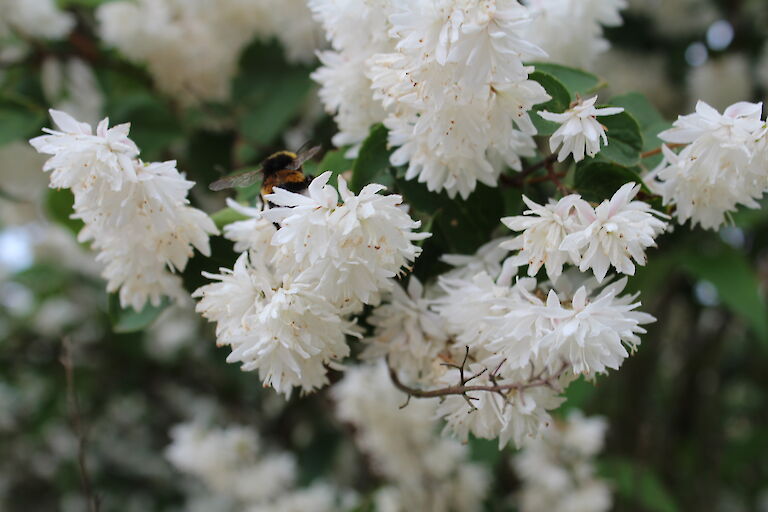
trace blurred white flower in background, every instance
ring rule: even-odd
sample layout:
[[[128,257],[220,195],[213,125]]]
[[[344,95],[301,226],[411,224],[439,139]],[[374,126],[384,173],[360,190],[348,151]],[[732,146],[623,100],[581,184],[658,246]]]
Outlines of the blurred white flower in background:
[[[603,38],[603,26],[611,27],[621,25],[622,21],[619,11],[627,7],[627,0],[523,0],[529,6],[534,16],[534,21],[528,30],[527,38],[548,52],[546,57],[541,59],[576,67],[592,68],[597,56],[607,50],[610,46],[609,42]]]
[[[75,26],[75,17],[70,13],[64,12],[57,7],[55,0],[0,0],[0,12],[4,13],[0,21],[0,35],[9,32],[17,32],[26,37],[57,40],[66,37]]]
[[[43,61],[41,73],[41,79],[44,93],[47,101],[54,109],[66,112],[73,117],[91,125],[96,125],[102,117],[104,98],[93,70],[84,60],[74,57],[64,61],[50,57]]]
[[[211,494],[223,503],[230,503],[230,510],[253,512],[291,512],[305,510],[324,512],[334,512],[342,501],[349,507],[355,506],[355,496],[325,483],[315,483],[307,488],[296,488],[298,468],[296,459],[292,454],[273,450],[264,452],[262,441],[255,430],[246,426],[232,425],[222,428],[211,427],[200,422],[190,422],[176,425],[170,432],[172,442],[166,449],[166,457],[177,469],[202,481],[207,488],[198,488],[190,493],[188,500],[192,503],[200,503],[200,498]]]
[[[519,504],[521,512],[607,512],[612,506],[611,490],[606,482],[595,475],[594,457],[602,450],[607,423],[602,417],[585,417],[578,411],[572,411],[565,421],[556,421],[543,429],[541,437],[527,442],[523,448],[513,459],[515,471],[522,481],[522,488],[514,500]]]
[[[368,455],[375,470],[392,482],[394,486],[387,489],[386,495],[376,498],[387,503],[390,510],[401,512],[416,510],[470,512],[479,511],[490,484],[486,468],[469,461],[469,452],[466,446],[453,439],[441,437],[436,431],[435,411],[437,399],[413,399],[406,408],[400,408],[407,396],[396,390],[390,381],[384,363],[373,365],[363,365],[348,369],[343,378],[331,389],[339,419],[355,427],[355,439],[362,451]]]
[[[240,52],[256,37],[266,39],[277,37],[286,49],[289,59],[302,62],[311,62],[314,50],[323,43],[305,2],[298,0],[291,0],[278,3],[270,0],[225,0],[214,2],[203,0],[141,0],[137,2],[118,1],[105,4],[97,10],[101,36],[105,42],[116,47],[129,59],[146,64],[159,89],[185,104],[196,103],[200,101],[223,101],[229,98],[231,80],[236,72]]]

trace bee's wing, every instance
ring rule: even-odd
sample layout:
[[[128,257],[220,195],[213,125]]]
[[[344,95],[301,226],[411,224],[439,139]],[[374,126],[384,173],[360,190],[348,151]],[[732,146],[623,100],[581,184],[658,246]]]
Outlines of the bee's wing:
[[[303,164],[305,162],[313,157],[321,150],[321,146],[318,145],[299,152],[297,156],[293,161],[287,168],[291,170],[296,170],[300,168]]]
[[[258,181],[261,170],[259,169],[253,171],[247,172],[232,176],[225,177],[210,184],[209,188],[214,191],[218,191],[229,188],[235,188],[248,186]]]

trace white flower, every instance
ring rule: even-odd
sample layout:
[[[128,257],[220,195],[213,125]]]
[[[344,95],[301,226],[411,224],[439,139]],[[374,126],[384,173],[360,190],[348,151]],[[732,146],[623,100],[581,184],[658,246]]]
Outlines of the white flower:
[[[354,426],[356,442],[368,456],[375,471],[385,477],[394,487],[388,487],[387,494],[376,499],[393,507],[407,503],[407,510],[455,510],[463,512],[478,512],[487,493],[490,481],[486,468],[470,462],[468,448],[454,439],[440,437],[436,430],[436,399],[415,399],[403,408],[407,396],[395,388],[388,376],[386,366],[381,362],[376,365],[366,365],[350,368],[346,372],[343,379],[332,388],[332,395],[337,405],[337,414],[339,419]]]
[[[543,264],[549,277],[554,278],[561,274],[564,264],[578,262],[576,253],[564,250],[561,246],[568,235],[582,228],[579,218],[574,214],[574,210],[592,209],[580,196],[573,194],[556,201],[552,200],[546,205],[540,205],[523,196],[523,200],[529,208],[520,216],[501,218],[502,222],[513,231],[523,231],[516,238],[501,245],[502,248],[509,250],[519,250],[517,254],[511,257],[511,261],[518,266],[528,265],[528,276],[535,276]]]
[[[254,430],[238,425],[232,425],[225,428],[210,428],[198,422],[177,424],[170,432],[171,442],[165,452],[167,459],[179,470],[199,478],[209,487],[209,491],[245,502],[259,502],[277,497],[291,488],[297,476],[297,466],[295,458],[288,453],[261,454],[261,441]]]
[[[269,261],[274,253],[271,241],[275,233],[276,229],[273,223],[263,218],[263,205],[252,207],[242,205],[228,197],[226,202],[229,207],[250,219],[233,222],[224,226],[224,237],[235,242],[234,249],[237,253],[249,250],[263,258],[264,260]]]
[[[63,39],[74,28],[75,20],[73,15],[58,8],[54,0],[0,0],[0,10],[4,16],[0,21],[0,33],[3,33],[6,25],[28,37],[55,40]]]
[[[321,85],[319,95],[328,113],[333,115],[339,130],[332,140],[336,146],[353,145],[350,156],[354,156],[358,145],[367,137],[371,125],[383,121],[386,114],[380,102],[374,99],[371,89],[371,81],[366,75],[367,60],[376,53],[391,51],[394,47],[388,35],[388,16],[393,7],[392,3],[384,0],[367,1],[349,0],[309,0],[308,5],[325,30],[327,36],[335,50],[320,52],[318,56],[322,64],[310,77]]]
[[[491,160],[492,155],[501,155],[508,165],[519,169],[521,155],[531,155],[534,146],[530,136],[536,132],[527,113],[533,106],[548,100],[548,95],[540,85],[527,79],[533,68],[523,66],[523,59],[544,56],[543,52],[521,36],[530,19],[528,10],[515,1],[497,1],[467,5],[459,1],[435,2],[419,1],[399,4],[396,12],[390,16],[390,35],[396,39],[396,51],[375,55],[370,59],[368,76],[372,79],[375,97],[381,100],[390,113],[383,123],[388,127],[390,144],[400,147],[391,155],[393,165],[408,165],[407,179],[417,178],[431,190],[445,190],[450,195],[459,194],[466,198],[474,189],[478,181],[494,187],[503,166]]]
[[[108,280],[107,291],[119,291],[121,305],[141,310],[148,299],[154,305],[159,305],[163,296],[185,300],[180,278],[173,271],[182,271],[193,254],[193,247],[205,255],[209,254],[208,236],[217,232],[214,222],[203,212],[188,205],[187,192],[195,184],[185,179],[178,171],[174,161],[145,164],[137,160],[138,148],[128,137],[129,125],[108,128],[108,119],[100,122],[94,135],[89,125],[79,122],[63,112],[51,111],[51,115],[61,131],[45,130],[50,134],[31,139],[31,144],[40,152],[54,155],[45,163],[44,170],[52,171],[50,187],[70,188],[74,195],[74,218],[82,219],[85,225],[78,238],[81,242],[90,241],[99,254],[96,259],[104,264],[103,277]]]
[[[590,68],[598,55],[608,49],[610,45],[603,37],[603,26],[619,26],[622,21],[618,11],[626,7],[626,0],[523,0],[529,6],[533,14],[533,23],[529,26],[526,37],[546,51],[548,56],[543,59],[572,66]]]
[[[135,179],[135,160],[138,156],[140,150],[128,136],[130,124],[123,124],[108,129],[108,118],[101,121],[94,135],[90,125],[78,121],[64,112],[51,110],[49,114],[60,130],[43,129],[48,134],[34,138],[30,142],[38,152],[53,155],[43,167],[43,171],[52,171],[51,180],[51,188],[70,188],[78,192],[96,188],[102,182],[106,182],[112,190],[120,190],[124,179]]]
[[[606,483],[595,476],[593,457],[601,450],[607,424],[602,417],[585,418],[580,411],[572,411],[565,422],[554,422],[542,430],[540,438],[530,440],[513,459],[515,471],[523,483],[518,499],[521,512],[607,512],[612,504],[610,489]]]
[[[585,155],[593,157],[600,151],[600,141],[608,145],[608,139],[603,126],[597,121],[596,117],[613,115],[623,112],[624,108],[614,107],[594,108],[597,96],[580,101],[565,112],[560,114],[540,110],[539,115],[543,118],[561,125],[550,138],[550,148],[554,153],[559,147],[558,161],[564,161],[571,153],[576,162],[581,161]]]
[[[196,309],[206,318],[217,323],[217,340],[220,345],[229,345],[233,348],[227,362],[239,362],[246,371],[257,370],[265,385],[273,387],[277,392],[289,395],[294,387],[300,387],[306,393],[327,383],[325,366],[348,355],[349,349],[345,340],[347,334],[356,335],[353,324],[341,318],[337,309],[323,297],[312,292],[309,286],[296,283],[287,286],[275,277],[275,273],[258,260],[249,261],[248,253],[243,253],[238,259],[233,270],[223,269],[218,275],[203,273],[206,277],[220,281],[200,287],[192,296],[201,298]]]
[[[716,229],[725,221],[727,212],[735,211],[739,204],[752,208],[759,208],[758,200],[768,188],[768,150],[765,122],[761,120],[762,104],[738,103],[729,107],[721,114],[703,102],[698,102],[695,114],[679,117],[672,128],[659,134],[663,141],[678,144],[687,144],[677,155],[667,148],[663,147],[665,158],[658,168],[646,177],[646,182],[652,190],[662,195],[664,204],[675,205],[675,216],[681,224],[689,220],[707,229]]]
[[[421,223],[413,220],[400,206],[402,199],[399,195],[378,195],[385,187],[376,184],[366,185],[357,196],[349,191],[343,178],[339,177],[339,193],[327,184],[331,174],[327,172],[313,179],[306,196],[278,188],[266,198],[278,206],[265,212],[264,217],[281,225],[271,241],[278,251],[275,260],[282,272],[302,271],[296,278],[297,282],[310,283],[316,292],[340,307],[360,302],[369,304],[377,302],[379,291],[391,289],[391,279],[422,252],[413,242],[428,237],[428,233],[415,232]],[[344,203],[338,205],[339,194]]]
[[[602,282],[612,264],[619,273],[634,275],[635,269],[632,259],[641,266],[646,263],[645,248],[656,246],[654,238],[666,230],[666,223],[653,215],[664,216],[642,201],[631,201],[640,190],[640,185],[630,182],[622,186],[610,200],[606,200],[593,210],[590,206],[577,208],[576,212],[581,218],[582,228],[567,235],[562,241],[560,248],[572,254],[578,253],[579,270],[583,272],[592,269],[598,282]]]
[[[540,309],[539,313],[551,322],[551,330],[536,340],[537,351],[548,365],[555,365],[563,361],[567,362],[576,374],[605,373],[608,368],[616,370],[629,355],[624,345],[633,350],[641,343],[638,335],[646,332],[642,325],[656,321],[651,315],[636,310],[641,304],[634,301],[638,295],[618,296],[627,284],[624,278],[603,288],[596,296],[592,297],[586,286],[579,287],[569,300],[562,300],[554,290],[550,290],[546,302],[546,307]]]
[[[438,354],[446,348],[448,336],[438,315],[429,309],[431,301],[424,297],[424,288],[416,276],[411,276],[408,284],[407,291],[398,285],[394,286],[386,302],[373,310],[367,321],[375,330],[372,337],[366,340],[369,344],[361,357],[372,358],[387,356],[388,363],[407,381],[417,381],[431,376]]]
[[[115,47],[131,60],[146,65],[159,89],[186,105],[204,101],[226,101],[230,94],[230,81],[237,71],[240,52],[257,36],[266,39],[277,38],[285,46],[288,59],[308,62],[313,59],[313,52],[321,40],[306,3],[301,0],[284,0],[278,9],[270,0],[221,0],[214,2],[203,0],[141,0],[137,2],[124,0],[101,5],[96,12],[101,38],[108,44]]]

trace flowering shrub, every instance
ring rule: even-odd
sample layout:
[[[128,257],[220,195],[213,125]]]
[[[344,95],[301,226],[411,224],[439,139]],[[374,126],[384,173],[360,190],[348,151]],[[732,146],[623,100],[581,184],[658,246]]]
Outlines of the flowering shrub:
[[[28,497],[22,477],[0,478],[13,506],[63,509],[245,511],[465,511],[496,510],[598,512],[623,504],[661,511],[703,508],[707,502],[675,487],[693,462],[683,426],[666,442],[654,422],[685,424],[708,402],[741,407],[762,376],[748,354],[768,339],[768,319],[760,286],[765,257],[763,194],[768,190],[768,123],[752,92],[711,105],[698,97],[694,112],[680,104],[658,111],[659,97],[625,89],[619,72],[616,85],[593,71],[610,58],[611,41],[643,17],[625,0],[289,0],[135,0],[100,1],[0,0],[0,63],[0,155],[9,151],[8,200],[33,205],[37,213],[8,220],[11,241],[39,254],[1,268],[4,312],[0,326],[14,341],[14,374],[0,384],[0,400],[12,410],[0,429],[17,430],[39,404],[55,402],[56,420],[41,420],[43,455],[22,467],[34,480],[62,479],[61,491]],[[760,445],[752,415],[730,415],[721,435]],[[730,371],[758,372],[756,378],[720,389],[718,355],[726,350]],[[761,490],[740,478],[748,463],[737,460],[729,483],[751,497]],[[49,390],[41,373],[60,358],[64,379]],[[712,50],[728,35],[718,21],[705,34]],[[135,476],[151,491],[133,494],[120,486]],[[19,457],[30,442],[19,434],[7,460]],[[19,355],[27,338],[46,348]],[[672,462],[663,451],[684,444]],[[739,354],[719,342],[733,336]],[[685,55],[694,61],[701,48],[691,45]]]

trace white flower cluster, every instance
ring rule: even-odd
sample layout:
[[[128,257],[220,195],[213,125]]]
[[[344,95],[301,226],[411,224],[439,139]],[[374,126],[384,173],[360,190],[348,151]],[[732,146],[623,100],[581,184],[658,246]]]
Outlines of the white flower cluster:
[[[230,80],[236,72],[240,51],[257,36],[264,38],[277,37],[285,47],[287,55],[294,60],[310,61],[320,38],[304,0],[290,0],[279,2],[268,0],[222,0],[215,2],[204,0],[141,0],[137,2],[124,0],[103,5],[97,11],[101,35],[104,41],[118,48],[128,59],[146,64],[158,87],[183,103],[226,100],[230,93]]]
[[[406,401],[406,395],[396,390],[390,381],[384,363],[363,365],[348,369],[343,379],[332,387],[332,394],[337,404],[337,417],[355,427],[356,441],[362,450],[370,457],[374,470],[392,484],[380,490],[375,497],[376,509],[391,512],[405,512],[415,510],[435,512],[478,512],[489,487],[489,475],[484,467],[470,462],[467,447],[453,439],[440,437],[436,431],[435,411],[437,403],[435,399],[413,400],[406,408],[399,408]]]
[[[742,102],[730,106],[721,114],[701,100],[697,105],[695,113],[679,117],[672,128],[658,135],[665,143],[685,145],[677,154],[668,147],[663,145],[664,160],[660,166],[647,176],[646,181],[651,189],[662,196],[664,204],[675,206],[675,216],[680,224],[690,220],[693,225],[699,224],[706,229],[715,229],[724,223],[729,212],[735,211],[740,204],[754,209],[761,207],[757,201],[768,189],[768,140],[766,123],[762,118],[762,104]]]
[[[512,442],[518,446],[550,421],[548,411],[562,404],[561,392],[580,374],[590,377],[618,368],[640,342],[639,335],[646,332],[642,326],[655,320],[652,316],[638,311],[637,295],[621,295],[628,280],[595,279],[573,270],[562,275],[562,261],[551,280],[539,283],[532,277],[514,279],[520,254],[505,258],[508,245],[522,246],[527,236],[558,247],[569,236],[575,252],[594,253],[613,248],[613,242],[598,235],[604,228],[590,226],[592,222],[607,224],[604,211],[625,208],[637,187],[629,183],[616,194],[620,199],[600,205],[597,211],[577,197],[567,198],[566,207],[538,208],[548,214],[551,225],[537,230],[530,226],[518,238],[497,240],[483,246],[474,257],[449,255],[446,259],[460,265],[425,288],[412,276],[407,291],[398,290],[371,313],[371,323],[375,328],[362,357],[385,357],[398,380],[411,388],[439,390],[462,385],[478,388],[443,396],[436,413],[446,421],[449,430],[466,440],[470,433],[480,438],[498,439],[501,446]],[[644,247],[645,237],[632,235],[642,223],[659,221],[636,204],[622,215],[614,211],[615,230],[628,236],[633,255]],[[567,231],[578,219],[578,213],[571,213],[577,200],[582,202],[592,217],[580,230]],[[582,238],[589,240],[597,247],[581,247]],[[635,212],[647,216],[633,219]],[[530,256],[523,255],[525,264]]]
[[[0,19],[0,38],[9,33],[17,33],[25,38],[33,38],[57,40],[65,38],[71,31],[75,24],[75,19],[72,14],[63,11],[57,7],[55,0],[0,0],[0,11],[3,15]]]
[[[602,417],[585,418],[578,410],[570,413],[565,422],[555,422],[543,430],[540,438],[529,441],[514,458],[514,467],[522,483],[522,489],[515,498],[521,512],[606,512],[611,509],[612,503],[611,491],[607,483],[596,476],[593,458],[602,450],[607,423]]]
[[[323,56],[324,66],[313,75],[323,86],[321,96],[328,109],[337,115],[340,131],[335,143],[356,143],[363,139],[371,123],[383,121],[389,131],[389,143],[398,148],[390,158],[394,166],[408,164],[407,178],[425,182],[429,189],[468,196],[479,181],[494,187],[504,164],[520,170],[520,156],[532,156],[535,148],[532,136],[537,132],[527,111],[550,98],[542,87],[527,77],[534,69],[523,65],[523,60],[545,56],[544,52],[524,39],[524,32],[531,19],[529,10],[514,0],[496,0],[488,2],[468,2],[460,0],[367,3],[355,8],[339,9],[336,2],[317,0],[311,2],[336,50]],[[359,30],[348,31],[352,14],[360,14],[353,22]]]
[[[600,141],[607,145],[608,139],[603,126],[597,121],[596,116],[609,116],[623,112],[624,108],[612,107],[594,108],[597,96],[584,100],[580,100],[573,105],[565,113],[553,113],[543,110],[538,113],[541,117],[549,121],[555,122],[562,125],[553,134],[550,139],[550,148],[554,153],[560,146],[560,151],[558,155],[558,161],[562,162],[571,154],[576,162],[583,160],[585,154],[590,157],[594,157],[600,150]]]
[[[561,404],[560,392],[579,374],[590,376],[617,368],[640,343],[639,335],[646,331],[640,326],[655,320],[650,315],[637,311],[636,295],[620,295],[626,284],[626,278],[600,288],[594,280],[564,275],[553,283],[538,284],[534,278],[522,278],[511,284],[482,273],[471,279],[442,279],[441,284],[446,293],[435,305],[457,345],[470,348],[470,364],[463,369],[465,381],[474,386],[508,386],[504,393],[470,392],[472,410],[462,395],[448,396],[438,410],[453,431],[465,438],[470,432],[479,437],[492,439],[498,437],[502,446],[513,440],[519,446],[527,436],[535,436],[541,425],[550,421],[547,411]],[[457,384],[460,377],[460,369],[454,368],[444,374],[440,381],[445,386]]]
[[[518,251],[511,259],[518,266],[528,265],[528,276],[535,276],[543,265],[549,278],[556,278],[561,275],[564,265],[570,263],[578,266],[580,271],[592,270],[598,282],[602,282],[611,266],[621,273],[631,275],[635,274],[635,264],[646,265],[645,248],[656,246],[654,239],[666,229],[666,223],[658,217],[665,217],[642,201],[633,200],[641,187],[631,182],[622,186],[612,197],[594,208],[575,193],[541,206],[524,196],[523,200],[530,209],[520,216],[503,218],[502,222],[511,229],[522,233],[501,247]]]
[[[96,259],[105,265],[102,275],[108,281],[107,288],[111,293],[119,289],[120,305],[140,311],[148,300],[158,306],[165,295],[185,300],[180,277],[172,271],[184,269],[195,248],[205,255],[209,254],[208,235],[217,233],[214,223],[205,213],[188,205],[187,192],[195,183],[184,179],[173,162],[144,163],[138,159],[139,149],[128,136],[129,124],[108,128],[108,118],[100,122],[94,134],[90,125],[79,122],[64,112],[50,110],[51,115],[60,131],[46,129],[47,134],[29,141],[41,153],[53,155],[44,166],[44,171],[51,171],[50,188],[69,188],[74,195],[74,217],[86,223],[78,238],[81,242],[92,241],[92,247],[100,251]]]
[[[349,191],[343,178],[339,177],[339,191],[327,184],[332,173],[326,172],[313,180],[305,196],[277,188],[266,198],[277,206],[268,210],[240,209],[254,217],[228,226],[225,233],[243,252],[232,270],[222,269],[222,274],[206,276],[219,281],[201,288],[193,295],[200,298],[197,310],[217,325],[218,343],[233,347],[228,362],[240,362],[245,370],[257,369],[264,383],[287,395],[294,386],[309,391],[326,384],[326,366],[348,355],[346,335],[357,335],[357,326],[347,318],[360,311],[364,304],[378,304],[381,292],[392,290],[394,277],[419,255],[421,249],[412,243],[430,235],[413,231],[421,226],[401,208],[401,196],[378,194],[385,187],[369,184],[357,195]]]
[[[549,56],[543,59],[572,66],[591,68],[597,55],[609,49],[609,42],[603,38],[603,26],[611,27],[621,25],[622,21],[619,11],[627,7],[627,0],[523,0],[529,6],[533,14],[534,21],[530,26],[526,34],[527,38],[545,50]]]
[[[234,504],[233,510],[252,512],[291,512],[297,510],[308,510],[311,508],[300,508],[302,504],[311,504],[312,511],[331,512],[338,510],[341,493],[329,484],[316,483],[307,488],[295,489],[297,473],[297,460],[288,452],[262,453],[260,440],[256,432],[249,428],[235,425],[224,428],[212,428],[196,422],[178,424],[170,432],[172,442],[166,450],[166,457],[177,469],[202,481],[208,488],[196,494],[225,499]]]

